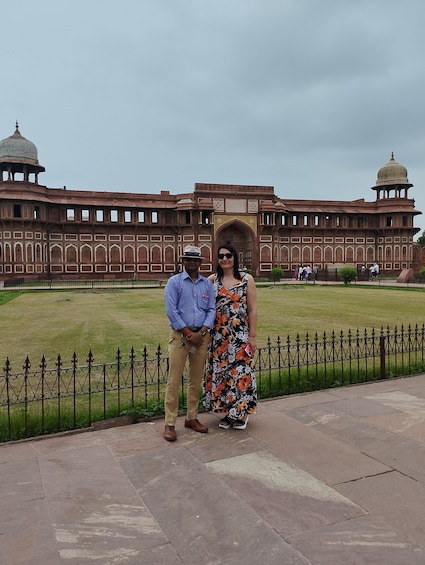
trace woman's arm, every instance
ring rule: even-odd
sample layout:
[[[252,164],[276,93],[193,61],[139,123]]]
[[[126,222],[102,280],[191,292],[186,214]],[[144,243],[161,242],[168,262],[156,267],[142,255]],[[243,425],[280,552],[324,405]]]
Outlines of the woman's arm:
[[[247,296],[248,321],[249,325],[249,333],[248,342],[250,345],[253,352],[254,353],[257,347],[256,341],[257,319],[257,295],[255,282],[252,275],[248,275]]]

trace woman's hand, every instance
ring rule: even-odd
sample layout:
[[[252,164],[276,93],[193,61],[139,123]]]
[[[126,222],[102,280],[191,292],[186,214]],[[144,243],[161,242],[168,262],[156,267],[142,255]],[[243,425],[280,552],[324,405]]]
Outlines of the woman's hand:
[[[252,351],[252,354],[253,356],[257,348],[256,336],[249,336],[248,339],[248,343]]]

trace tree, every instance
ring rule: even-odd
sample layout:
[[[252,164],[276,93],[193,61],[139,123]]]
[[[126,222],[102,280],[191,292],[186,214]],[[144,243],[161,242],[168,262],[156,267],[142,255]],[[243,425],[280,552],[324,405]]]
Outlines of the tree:
[[[418,238],[417,242],[421,247],[425,247],[425,230],[424,230],[419,238]]]
[[[347,285],[356,279],[356,270],[354,267],[350,266],[345,266],[341,268],[339,272],[342,280],[343,280],[344,284]]]

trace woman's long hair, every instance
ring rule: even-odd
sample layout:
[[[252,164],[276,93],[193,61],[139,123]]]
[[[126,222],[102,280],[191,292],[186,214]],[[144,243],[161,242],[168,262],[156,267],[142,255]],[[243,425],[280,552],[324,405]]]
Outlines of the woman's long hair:
[[[238,253],[235,247],[229,242],[222,244],[218,246],[218,253],[221,249],[225,249],[232,253],[234,260],[233,271],[235,279],[241,280],[242,278],[239,268],[239,264]],[[224,273],[222,268],[218,262],[217,269],[217,277],[222,280]]]

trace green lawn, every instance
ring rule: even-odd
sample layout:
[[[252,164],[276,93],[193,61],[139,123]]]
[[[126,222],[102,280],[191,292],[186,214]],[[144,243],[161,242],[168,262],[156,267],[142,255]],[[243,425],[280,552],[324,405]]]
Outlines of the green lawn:
[[[310,285],[277,285],[259,291],[260,338],[262,342],[268,334],[272,339],[277,335],[285,338],[288,334],[292,336],[298,333],[303,341],[307,331],[311,337],[317,332],[320,336],[325,332],[353,331],[380,327],[422,324],[425,320],[425,293],[423,289],[395,288],[328,285]]]
[[[74,351],[80,364],[85,364],[88,351],[92,351],[96,363],[114,360],[118,347],[126,360],[133,346],[137,356],[141,357],[145,345],[151,358],[160,344],[166,355],[167,349],[168,323],[163,302],[163,288],[157,289],[38,291],[15,293],[7,291],[0,292],[0,361],[3,365],[8,356],[14,370],[20,370],[27,355],[36,370],[43,354],[50,368],[60,353],[64,366],[69,366]],[[303,341],[307,332],[312,338],[316,332],[321,336],[326,332],[353,331],[390,326],[392,330],[395,326],[422,325],[425,321],[425,290],[417,289],[327,285],[285,285],[265,285],[258,289],[259,321],[257,333],[258,346],[265,345],[269,336],[274,341],[298,334]]]

